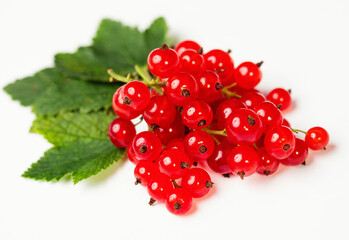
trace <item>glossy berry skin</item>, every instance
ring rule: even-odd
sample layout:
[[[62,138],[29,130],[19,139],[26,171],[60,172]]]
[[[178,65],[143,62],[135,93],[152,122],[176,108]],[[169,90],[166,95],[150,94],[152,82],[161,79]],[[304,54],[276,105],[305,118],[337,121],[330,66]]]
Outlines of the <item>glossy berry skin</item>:
[[[138,117],[141,113],[142,112],[138,111],[135,110],[131,107],[125,104],[124,103],[124,93],[123,95],[124,90],[124,86],[123,86],[119,88],[118,89],[113,96],[113,98],[112,103],[114,112],[121,118],[128,120],[134,119],[134,118]]]
[[[250,144],[255,142],[262,136],[263,130],[263,126],[262,122],[257,114],[249,109],[241,108],[233,111],[229,117],[226,123],[226,131],[228,136],[234,143],[239,144]]]
[[[292,101],[291,98],[290,92],[284,89],[280,88],[275,88],[277,89],[273,89],[267,96],[267,100],[274,103],[277,107],[278,105],[282,111],[288,109],[290,106]]]
[[[205,128],[210,125],[213,119],[213,112],[211,108],[206,102],[197,100],[189,103],[184,106],[182,113],[182,119],[184,124],[188,127],[194,129],[200,129]]]
[[[135,110],[136,111],[142,111],[148,104],[150,100],[150,92],[148,88],[143,82],[137,81],[132,81],[124,85],[123,96],[124,94],[124,99],[123,103],[129,106]]]
[[[184,147],[186,152],[191,159],[192,157],[194,161],[202,161],[207,159],[210,157],[214,150],[215,145],[214,141],[210,135],[210,134],[201,130],[195,130],[197,131],[192,131],[185,137],[184,142]]]
[[[134,170],[134,175],[136,179],[136,183],[134,184],[140,184],[143,186],[147,186],[147,185],[151,178],[152,178],[158,174],[159,174],[159,170],[157,164],[156,164],[151,161],[140,161],[136,166]]]
[[[186,190],[190,193],[193,198],[200,198],[206,195],[212,187],[212,184],[210,176],[204,169],[200,168],[190,168],[192,169],[188,169],[187,173],[183,176],[181,184],[182,188]]]
[[[202,47],[199,44],[193,41],[189,40],[186,40],[181,42],[175,47],[175,51],[177,51],[178,55],[181,56],[181,54],[185,51],[189,49],[196,51],[200,51],[198,50]]]
[[[265,175],[267,176],[272,174],[278,169],[279,165],[279,160],[270,155],[265,149],[266,148],[262,147],[258,149],[257,152],[259,156],[259,162],[258,167],[256,171],[260,174]]]
[[[166,85],[165,92],[169,100],[173,103],[178,106],[183,106],[188,103],[192,101],[196,100],[199,94],[199,88],[197,82],[192,75],[191,75],[187,73],[178,73],[174,75],[167,81]]]
[[[224,174],[229,173],[231,172],[229,167],[228,164],[228,158],[230,154],[231,154],[233,149],[233,145],[228,143],[221,143],[220,145],[216,146],[214,151],[212,155],[207,160],[208,166],[214,171],[218,173]]]
[[[305,137],[305,141],[308,147],[313,150],[318,150],[325,149],[325,148],[329,142],[329,135],[327,131],[324,128],[320,127],[314,127],[310,129],[309,129]]]
[[[169,177],[165,174],[160,172],[160,173],[154,175],[150,180],[148,183],[147,188],[149,194],[151,198],[152,198],[159,202],[164,202],[167,198],[167,197],[173,189],[173,185]]]
[[[278,126],[269,130],[266,134],[264,140],[264,146],[267,152],[272,156],[278,159],[284,159],[290,156],[294,150],[295,148],[295,137],[292,131],[289,127],[283,126]]]
[[[215,119],[217,122],[217,128],[218,126],[219,130],[223,130],[225,128],[227,121],[227,120],[232,112],[237,109],[242,108],[246,108],[246,105],[239,100],[237,99],[228,99],[219,104],[219,105],[215,113]]]
[[[160,171],[166,174],[172,179],[176,179],[180,178],[186,173],[188,169],[193,163],[193,161],[189,159],[187,155],[183,150],[175,149],[167,149],[160,155],[159,162]]]
[[[233,83],[234,79],[233,80],[234,70],[234,64],[232,59],[228,53],[224,51],[217,49],[215,49],[210,51],[205,54],[204,55],[207,70],[211,70],[215,72],[219,75],[221,82],[222,85],[227,86]]]
[[[263,123],[263,132],[265,133],[270,129],[274,127],[279,126],[282,124],[283,120],[283,116],[280,110],[272,103],[268,101],[265,101],[260,104],[254,108],[254,112],[259,116]]]
[[[283,120],[281,124],[281,125],[286,126],[290,128],[291,128],[291,126],[289,122],[288,123],[288,119],[287,121],[284,117]]]
[[[159,127],[154,130],[154,132],[160,139],[162,144],[166,146],[172,139],[180,138],[184,138],[185,134],[185,127],[182,121],[181,115],[178,112],[175,121],[167,128],[165,128]]]
[[[197,99],[202,100],[208,102],[212,102],[218,99],[221,95],[222,90],[223,86],[221,83],[219,76],[215,72],[207,70],[197,75],[196,79],[199,87],[199,98]]]
[[[256,87],[261,80],[262,78],[262,73],[257,65],[251,62],[244,62],[239,65],[235,71],[235,75],[234,76],[235,80],[240,87],[247,89],[252,89]]]
[[[169,99],[165,96],[156,96],[152,97],[148,105],[144,110],[143,115],[144,120],[154,129],[158,128],[156,127],[161,127],[165,128],[170,126],[174,121],[177,113],[175,105],[169,101]]]
[[[161,47],[163,48],[159,48],[152,50],[148,56],[147,63],[149,71],[154,75],[161,78],[167,78],[178,71],[179,67],[179,57],[176,51],[172,49],[170,49],[166,46]]]
[[[285,159],[280,160],[281,163],[288,166],[296,166],[301,164],[306,161],[306,159],[308,155],[308,147],[304,141],[298,138],[296,138],[295,148],[291,155]]]
[[[229,154],[228,161],[228,165],[230,169],[234,175],[239,175],[242,179],[247,176],[249,176],[256,172],[258,166],[259,160],[259,156],[257,152],[253,148],[246,145],[240,145],[236,147],[235,147],[230,155]]]
[[[265,101],[266,101],[266,99],[264,95],[261,92],[257,91],[249,91],[242,95],[242,96],[240,100],[248,107],[246,108],[253,109],[261,103]]]
[[[167,198],[165,203],[168,210],[170,212],[176,215],[182,215],[186,213],[191,209],[192,205],[192,197],[189,192],[184,189],[180,188],[174,188],[169,194]]]
[[[151,161],[154,160],[159,157],[162,150],[162,145],[159,138],[154,133],[147,131],[143,131],[145,132],[138,133],[133,139],[131,143],[132,143],[132,147],[135,155],[138,159],[143,160],[147,160]]]
[[[117,147],[122,148],[126,148],[132,140],[135,135],[136,135],[136,131],[134,126],[132,122],[130,120],[126,120],[121,118],[117,118],[113,120],[109,126],[108,133],[108,135],[112,143]]]
[[[194,74],[203,71],[205,68],[205,62],[203,56],[199,52],[194,50],[188,49],[189,50],[185,50],[180,56],[179,59],[180,71],[183,72]]]
[[[132,141],[131,141],[127,149],[127,154],[128,158],[130,161],[131,162],[136,165],[140,160],[135,154],[135,153],[132,147]]]
[[[166,149],[177,149],[185,151],[183,150],[185,150],[184,145],[184,139],[182,138],[177,138],[172,140],[167,144]]]

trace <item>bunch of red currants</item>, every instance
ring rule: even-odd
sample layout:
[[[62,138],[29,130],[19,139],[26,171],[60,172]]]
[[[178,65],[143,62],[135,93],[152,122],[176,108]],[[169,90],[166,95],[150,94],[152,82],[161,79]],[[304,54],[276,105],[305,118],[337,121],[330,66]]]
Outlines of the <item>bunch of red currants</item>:
[[[320,127],[313,127],[306,132],[296,129],[292,129],[288,121],[283,116],[282,112],[290,108],[292,102],[290,92],[280,88],[274,89],[266,96],[255,88],[261,80],[262,74],[260,68],[263,62],[258,63],[244,62],[235,68],[229,52],[216,49],[205,53],[199,44],[193,41],[184,41],[171,49],[165,44],[149,53],[147,61],[148,68],[142,69],[136,66],[137,73],[123,77],[109,70],[112,81],[122,81],[126,83],[116,91],[113,97],[113,109],[119,117],[110,124],[109,136],[113,144],[120,148],[127,148],[128,159],[136,165],[134,172],[136,183],[146,187],[151,198],[149,204],[157,202],[165,202],[167,209],[173,214],[186,214],[192,206],[192,198],[200,198],[206,195],[213,186],[210,175],[204,170],[206,166],[226,177],[237,175],[242,179],[256,172],[267,176],[273,174],[280,164],[295,166],[304,163],[308,154],[308,148],[315,150],[325,149],[329,141],[329,136],[326,130]],[[136,134],[135,126],[130,120],[140,116],[148,125],[149,130]],[[304,140],[295,136],[299,131],[305,134]]]

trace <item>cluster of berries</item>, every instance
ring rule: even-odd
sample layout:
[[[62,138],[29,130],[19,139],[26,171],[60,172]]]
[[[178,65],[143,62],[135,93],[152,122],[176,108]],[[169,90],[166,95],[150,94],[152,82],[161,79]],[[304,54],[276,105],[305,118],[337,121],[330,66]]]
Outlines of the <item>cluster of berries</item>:
[[[193,198],[200,198],[207,194],[213,185],[210,176],[203,168],[207,166],[216,172],[228,177],[232,174],[244,178],[256,172],[265,175],[271,175],[278,169],[279,163],[293,166],[305,163],[308,153],[308,148],[315,150],[324,149],[330,140],[326,130],[320,127],[314,127],[306,132],[292,128],[281,112],[290,108],[292,102],[290,92],[280,88],[273,89],[267,96],[255,89],[262,77],[260,68],[262,63],[243,62],[235,69],[233,61],[228,52],[216,49],[204,54],[200,45],[192,41],[183,41],[174,48],[169,48],[164,44],[150,53],[147,61],[148,69],[142,69],[136,66],[137,74],[122,77],[109,70],[111,80],[122,81],[127,83],[117,90],[113,98],[113,109],[119,117],[110,124],[109,136],[114,146],[127,149],[128,159],[136,165],[134,172],[136,183],[147,187],[151,199],[149,203],[165,202],[168,210],[175,214],[185,214],[191,207]],[[149,125],[149,130],[136,134],[134,125],[130,120],[140,116]],[[304,140],[295,136],[295,132],[303,132],[305,136]],[[151,74],[157,78],[152,78]]]

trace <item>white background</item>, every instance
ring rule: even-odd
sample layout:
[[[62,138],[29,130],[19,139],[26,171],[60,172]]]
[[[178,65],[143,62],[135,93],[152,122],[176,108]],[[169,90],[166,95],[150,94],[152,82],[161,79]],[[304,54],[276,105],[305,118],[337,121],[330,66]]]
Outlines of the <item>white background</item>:
[[[316,124],[325,127],[331,135],[331,144],[326,152],[311,153],[307,166],[281,168],[276,175],[267,177],[256,175],[247,178],[243,181],[237,178],[225,179],[215,174],[211,175],[215,183],[213,192],[207,198],[195,202],[196,209],[192,214],[182,217],[171,215],[162,204],[151,207],[147,205],[148,197],[145,189],[133,185],[133,165],[128,162],[113,166],[99,175],[75,185],[67,181],[56,183],[38,182],[20,177],[24,170],[40,157],[50,146],[41,136],[28,133],[34,116],[29,108],[20,107],[19,102],[13,102],[4,92],[0,90],[0,240],[83,239],[271,239],[349,239],[348,227],[349,217],[348,103],[349,45],[349,1],[317,1],[157,1],[19,1],[0,1],[0,88],[16,79],[30,75],[43,68],[52,66],[54,54],[58,52],[73,52],[79,45],[89,45],[101,18],[109,17],[144,29],[156,17],[163,16],[168,20],[171,35],[179,39],[194,39],[201,43],[206,50],[214,48],[232,49],[232,56],[237,64],[245,60],[257,61],[264,60],[262,82],[259,88],[266,91],[279,86],[292,89],[295,107],[286,117],[294,127],[306,130]]]

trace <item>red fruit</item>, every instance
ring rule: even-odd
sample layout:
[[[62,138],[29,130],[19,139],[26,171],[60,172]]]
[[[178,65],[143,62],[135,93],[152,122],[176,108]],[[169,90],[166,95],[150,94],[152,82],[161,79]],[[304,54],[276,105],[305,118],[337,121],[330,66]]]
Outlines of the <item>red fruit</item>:
[[[278,126],[274,128],[273,128],[266,133],[264,141],[264,145],[267,152],[272,156],[278,159],[284,159],[290,156],[294,150],[295,148],[295,137],[292,131],[289,127],[283,126]]]
[[[189,157],[192,157],[194,161],[202,161],[207,159],[210,157],[214,150],[215,145],[214,141],[210,135],[208,133],[201,130],[191,131],[184,139],[184,144],[185,150]]]
[[[257,170],[256,169],[257,173],[268,176],[269,175],[273,174],[278,168],[279,167],[279,163],[278,159],[275,158],[269,154],[267,152],[264,147],[262,147],[258,149],[257,152],[259,156],[259,162]]]
[[[266,101],[266,99],[262,93],[258,91],[249,91],[245,93],[244,93],[241,98],[240,100],[248,107],[246,108],[253,109],[261,103],[265,101]]]
[[[285,165],[292,166],[296,166],[302,164],[306,159],[308,155],[308,148],[306,144],[303,140],[296,138],[295,148],[291,155],[288,158],[280,160],[281,163]]]
[[[193,163],[193,161],[189,159],[185,152],[183,150],[175,149],[166,149],[160,156],[159,161],[160,171],[166,174],[172,179],[177,179],[182,177],[187,172],[188,168],[190,168]]]
[[[123,103],[129,106],[135,110],[136,111],[142,111],[148,104],[150,100],[150,92],[148,88],[143,82],[137,81],[132,81],[124,85],[123,94],[124,98],[123,99]]]
[[[146,131],[139,133],[133,138],[132,142],[132,147],[135,155],[138,159],[143,160],[147,160],[151,161],[154,160],[159,157],[162,150],[162,146],[160,140],[154,133]]]
[[[166,149],[177,149],[185,151],[184,150],[184,139],[182,138],[175,138],[177,139],[173,139],[167,144]]]
[[[284,89],[280,88],[275,88],[277,89],[273,89],[267,96],[267,100],[274,103],[275,105],[279,107],[280,110],[286,110],[290,106],[292,101],[291,98],[290,92]]]
[[[212,188],[213,184],[211,181],[210,175],[203,169],[199,168],[190,168],[192,169],[188,169],[187,173],[183,176],[181,184],[183,189],[186,190],[190,193],[193,198],[200,198],[207,194],[209,192],[210,188]]]
[[[140,160],[135,154],[135,153],[132,147],[132,141],[131,141],[127,149],[127,154],[128,158],[132,163],[136,165]]]
[[[223,101],[218,107],[215,114],[215,119],[217,122],[217,128],[218,126],[219,130],[223,130],[225,128],[227,120],[232,112],[236,109],[243,108],[247,107],[239,100],[237,99],[229,99],[224,101]]]
[[[222,143],[216,147],[212,155],[207,160],[208,166],[214,171],[218,173],[225,174],[230,173],[230,169],[228,165],[228,158],[232,151],[235,146],[231,144],[227,143]]]
[[[150,91],[151,97],[157,96],[161,96],[162,95],[157,92],[156,92],[152,87]],[[161,87],[160,88],[163,93],[165,92],[165,87],[163,86]]]
[[[203,56],[197,51],[190,49],[188,49],[181,53],[180,58],[179,56],[180,71],[189,73],[193,74],[196,73],[203,71],[205,68],[205,62]]]
[[[182,215],[186,213],[191,209],[192,203],[192,197],[189,192],[181,188],[176,188],[171,191],[170,192],[166,200],[166,207],[168,211],[176,215]]]
[[[112,101],[113,105],[113,109],[116,114],[121,118],[128,120],[134,119],[134,118],[138,117],[141,113],[142,112],[138,111],[135,110],[131,107],[125,104],[124,103],[124,93],[123,95],[124,90],[124,86],[123,86],[119,88],[118,89],[113,96],[113,100]]]
[[[179,67],[179,59],[178,55],[176,51],[167,47],[164,43],[161,48],[154,49],[148,56],[147,63],[150,72],[154,75],[161,78],[167,78],[171,76],[173,74],[178,71]]]
[[[277,126],[280,126],[283,121],[283,117],[281,111],[272,103],[268,101],[265,101],[254,108],[254,112],[259,116],[263,123],[264,130],[262,131],[265,133],[270,129]]]
[[[291,128],[291,126],[289,122],[284,118],[283,117],[283,121],[281,125],[286,126],[290,128]]]
[[[212,102],[218,99],[221,95],[222,90],[223,86],[222,87],[221,82],[219,76],[214,72],[209,70],[203,72],[196,77],[199,88],[199,100],[202,100],[208,102]]]
[[[247,89],[252,89],[256,87],[261,80],[262,76],[262,73],[258,65],[251,62],[244,62],[239,65],[235,71],[235,75],[234,76],[235,80],[240,87]]]
[[[186,104],[183,109],[182,116],[183,123],[188,127],[194,129],[199,129],[206,128],[212,122],[213,116],[213,112],[211,108],[206,102],[202,101],[193,101],[193,102]]]
[[[305,141],[307,145],[310,149],[315,150],[326,149],[326,147],[329,142],[329,135],[327,131],[324,128],[320,127],[314,127],[310,129],[309,129],[305,137]]]
[[[228,136],[234,143],[239,144],[250,144],[255,142],[262,136],[263,130],[263,126],[262,122],[256,113],[249,109],[241,108],[233,111],[229,117],[226,123],[226,131]]]
[[[160,139],[162,144],[166,146],[172,139],[184,138],[185,134],[185,127],[182,121],[181,115],[178,113],[177,112],[177,116],[174,122],[167,128],[163,128],[159,127],[154,130],[154,132]]]
[[[159,174],[159,170],[157,164],[156,164],[151,161],[140,161],[136,166],[134,170],[134,175],[136,179],[135,185],[140,184],[143,186],[147,186],[147,185],[151,178],[152,178],[158,174]]]
[[[244,145],[240,145],[236,147],[235,147],[230,155],[229,154],[228,161],[228,165],[231,170],[234,174],[239,175],[242,179],[247,176],[249,176],[256,172],[258,166],[259,160],[259,156],[255,150],[251,147]]]
[[[134,126],[132,122],[130,120],[120,119],[122,118],[117,118],[113,120],[109,126],[108,133],[108,135],[112,143],[117,147],[122,148],[126,148],[132,140],[135,135],[136,135],[136,131]]]
[[[173,189],[173,185],[169,177],[165,174],[160,172],[160,173],[154,175],[150,180],[148,183],[147,188],[148,192],[151,197],[151,199],[149,203],[151,206],[155,201],[155,200],[159,202],[164,202]]]
[[[196,51],[199,51],[201,47],[198,43],[195,42],[190,40],[186,40],[181,42],[175,47],[175,51],[177,51],[178,55],[181,56],[181,54],[185,51],[189,49]]]

